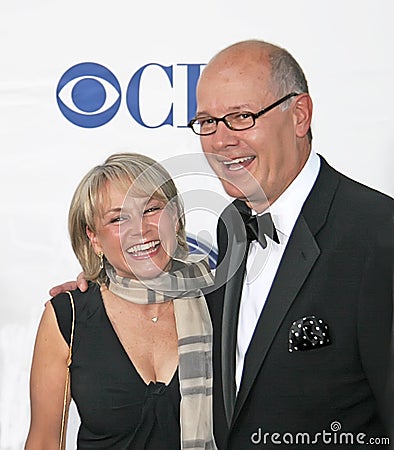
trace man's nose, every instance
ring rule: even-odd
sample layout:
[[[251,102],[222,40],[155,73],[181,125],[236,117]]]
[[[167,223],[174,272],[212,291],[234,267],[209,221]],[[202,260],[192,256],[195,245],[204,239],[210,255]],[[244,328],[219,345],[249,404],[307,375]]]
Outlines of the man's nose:
[[[222,121],[217,123],[217,128],[216,132],[212,136],[212,142],[214,150],[225,150],[232,146],[237,145],[238,141],[238,137],[236,132],[232,130]]]

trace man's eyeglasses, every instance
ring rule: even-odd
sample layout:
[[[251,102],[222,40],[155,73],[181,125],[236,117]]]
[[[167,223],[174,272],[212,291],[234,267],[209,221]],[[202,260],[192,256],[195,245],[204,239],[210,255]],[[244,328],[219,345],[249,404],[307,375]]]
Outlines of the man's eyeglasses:
[[[192,129],[197,135],[207,136],[215,133],[219,122],[223,122],[230,130],[236,131],[240,131],[252,128],[255,124],[255,120],[292,97],[299,95],[299,93],[293,92],[281,98],[275,102],[256,113],[245,111],[235,112],[227,114],[220,118],[209,116],[203,116],[194,118],[188,123],[188,127]]]

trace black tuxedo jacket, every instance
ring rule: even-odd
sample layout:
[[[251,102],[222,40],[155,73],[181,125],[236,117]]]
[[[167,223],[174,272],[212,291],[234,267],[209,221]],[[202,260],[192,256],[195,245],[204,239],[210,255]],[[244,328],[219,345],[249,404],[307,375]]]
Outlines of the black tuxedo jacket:
[[[243,273],[237,272],[245,247],[241,221],[237,219],[234,203],[227,207],[218,223],[218,243],[219,255],[216,274],[217,289],[207,296],[214,326],[214,418],[215,436],[219,449],[242,450],[261,448],[308,448],[308,439],[315,449],[342,448],[341,443],[353,444],[352,448],[364,447],[370,438],[388,436],[387,379],[391,343],[393,304],[393,199],[362,185],[337,172],[322,159],[321,168],[315,184],[304,205],[293,230],[246,355],[242,381],[238,395],[234,398],[234,369],[239,297],[242,287]],[[328,327],[329,344],[304,351],[289,351],[289,334],[293,322],[308,316],[323,320]]]

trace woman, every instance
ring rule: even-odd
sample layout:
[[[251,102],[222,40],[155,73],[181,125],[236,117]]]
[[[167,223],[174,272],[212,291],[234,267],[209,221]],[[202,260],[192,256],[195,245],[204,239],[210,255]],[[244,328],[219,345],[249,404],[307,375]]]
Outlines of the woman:
[[[115,154],[87,174],[76,189],[69,211],[69,231],[73,248],[89,284],[87,292],[73,291],[75,322],[70,370],[71,386],[67,393],[66,412],[72,397],[76,404],[81,420],[78,436],[78,449],[104,448],[109,449],[163,450],[215,448],[212,436],[211,401],[211,325],[205,300],[200,289],[212,284],[208,263],[185,261],[187,250],[182,203],[171,177],[163,167],[148,157],[137,154]],[[62,431],[62,415],[73,311],[68,294],[60,294],[47,303],[38,329],[31,370],[31,425],[25,446],[26,450],[59,448]]]

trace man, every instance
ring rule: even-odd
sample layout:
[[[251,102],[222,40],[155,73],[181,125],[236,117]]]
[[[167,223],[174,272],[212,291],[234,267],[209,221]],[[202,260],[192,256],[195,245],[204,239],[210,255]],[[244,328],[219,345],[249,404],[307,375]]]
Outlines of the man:
[[[351,444],[354,448],[367,446],[370,438],[388,438],[388,410],[385,404],[392,328],[392,221],[393,203],[391,198],[351,180],[338,172],[312,150],[311,120],[312,104],[304,74],[298,64],[285,50],[261,41],[245,41],[233,45],[218,53],[203,70],[197,88],[197,114],[189,125],[200,135],[202,148],[228,194],[237,199],[223,212],[218,225],[219,254],[216,275],[216,291],[208,295],[214,330],[214,415],[215,437],[219,449],[240,450],[281,447],[302,449],[311,444],[315,448],[340,448],[342,444]]]
[[[319,448],[347,443],[362,447],[373,437],[388,437],[387,413],[384,408],[392,326],[392,252],[393,248],[392,199],[353,181],[337,172],[312,150],[311,118],[312,104],[304,74],[298,64],[285,50],[261,41],[246,41],[230,46],[215,56],[202,72],[197,89],[197,113],[190,125],[201,137],[202,148],[228,194],[238,199],[223,212],[218,228],[219,259],[216,276],[219,289],[209,296],[214,329],[214,411],[215,435],[219,449],[277,448],[281,444],[285,447],[304,448],[308,442]],[[266,237],[262,245],[255,239],[250,245],[246,271],[241,248],[245,249],[246,232],[239,233],[243,220],[234,225],[237,216],[263,213],[268,207],[276,229],[275,242]],[[259,258],[263,262],[257,272],[252,263]]]

